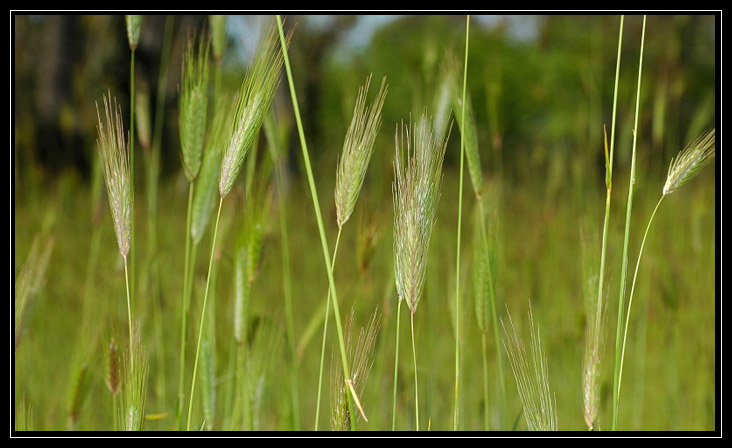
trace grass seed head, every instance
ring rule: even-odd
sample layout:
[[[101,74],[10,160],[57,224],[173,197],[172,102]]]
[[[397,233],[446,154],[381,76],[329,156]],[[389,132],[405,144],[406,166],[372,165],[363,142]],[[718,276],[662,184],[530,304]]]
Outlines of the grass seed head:
[[[505,323],[501,320],[505,335],[504,344],[516,382],[518,391],[523,407],[524,418],[530,431],[557,431],[556,400],[549,389],[547,359],[542,353],[541,346],[540,332],[534,323],[530,305],[529,307],[529,321],[531,336],[531,357],[528,353],[522,339],[518,334],[508,311],[507,312],[512,332],[506,329]]]
[[[335,197],[338,224],[341,228],[352,214],[362,186],[365,175],[373,150],[375,140],[381,125],[381,112],[388,89],[385,76],[383,79],[378,93],[371,106],[366,107],[366,101],[371,79],[370,74],[364,86],[360,87],[354,110],[352,121],[347,132],[338,165],[336,178]]]
[[[129,46],[131,50],[135,50],[137,46],[139,41],[142,19],[142,15],[125,15],[125,20],[128,39]]]
[[[707,131],[687,145],[671,163],[668,172],[667,178],[663,190],[663,196],[667,195],[676,191],[699,173],[705,166],[713,161],[715,157],[715,128]]]
[[[392,185],[392,190],[394,205],[394,236],[395,278],[399,300],[406,300],[412,314],[416,311],[419,299],[424,285],[428,252],[442,180],[442,167],[448,136],[444,142],[435,140],[433,126],[425,112],[419,121],[411,130],[402,123],[400,134],[398,124],[395,137],[396,155],[394,165],[395,180]]]
[[[275,33],[275,27],[271,26],[268,32],[260,41],[259,47],[249,68],[241,87],[233,119],[229,126],[227,145],[222,158],[219,185],[219,193],[222,198],[228,195],[241,168],[244,159],[250,150],[256,135],[271,104],[279,79],[280,70],[283,64],[283,55]]]
[[[135,328],[133,332],[133,338],[129,353],[133,356],[134,361],[134,365],[131,369],[129,360],[125,363],[124,374],[124,380],[122,386],[122,404],[120,416],[121,421],[120,427],[127,431],[140,431],[144,429],[146,406],[147,382],[149,369],[147,355],[145,350],[140,341],[139,328]]]
[[[357,397],[362,397],[363,393],[373,362],[373,353],[380,326],[380,313],[377,308],[371,315],[366,327],[360,329],[356,343],[353,343],[354,321],[354,310],[352,309],[346,324],[344,336],[348,361],[351,368],[351,377],[353,389]],[[351,392],[343,376],[343,371],[340,365],[339,355],[332,352],[331,361],[331,378],[330,387],[331,409],[331,429],[335,431],[347,431],[351,430],[348,400],[348,396]],[[355,416],[360,419],[361,413],[357,411]]]
[[[193,181],[196,177],[200,168],[204,147],[209,81],[209,57],[210,39],[201,32],[196,50],[195,35],[188,35],[186,47],[182,63],[181,76],[181,86],[179,104],[179,124],[181,147],[181,155],[185,173],[189,181]]]
[[[128,144],[125,140],[121,109],[114,98],[109,94],[103,97],[105,116],[106,120],[102,121],[97,103],[98,129],[97,144],[107,189],[110,208],[114,224],[115,235],[117,240],[120,253],[125,260],[130,250],[131,202],[132,186],[130,180],[129,149]]]

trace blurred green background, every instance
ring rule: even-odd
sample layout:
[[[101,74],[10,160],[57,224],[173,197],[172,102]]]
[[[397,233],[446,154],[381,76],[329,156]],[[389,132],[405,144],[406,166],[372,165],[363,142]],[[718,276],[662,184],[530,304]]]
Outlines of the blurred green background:
[[[476,117],[484,182],[501,230],[497,287],[499,316],[509,309],[516,325],[525,329],[529,299],[541,332],[561,430],[583,430],[581,379],[584,327],[581,228],[590,252],[598,259],[605,193],[602,125],[610,126],[619,16],[471,16],[468,87]],[[23,341],[15,353],[15,415],[31,415],[34,430],[67,429],[78,352],[91,353],[77,429],[111,430],[112,404],[104,383],[103,353],[111,331],[125,336],[124,278],[106,205],[95,195],[96,103],[108,89],[117,97],[129,128],[129,56],[123,16],[13,16],[13,193],[15,278],[28,257],[35,237],[53,237],[54,244],[43,282],[30,303],[23,324]],[[391,427],[396,297],[393,284],[391,181],[395,125],[433,107],[446,53],[464,57],[465,16],[288,16],[285,27],[294,30],[289,52],[330,245],[337,232],[333,194],[335,169],[358,89],[370,73],[389,82],[382,127],[355,215],[374,215],[381,235],[368,269],[359,269],[356,248],[360,230],[356,224],[345,227],[335,276],[343,314],[353,306],[357,325],[364,325],[377,304],[382,315],[372,371],[362,399],[370,420],[358,429],[385,430]],[[636,291],[623,382],[619,428],[631,430],[714,430],[716,413],[716,167],[712,167],[663,203],[647,242]],[[643,230],[658,198],[672,157],[703,130],[716,126],[716,17],[651,15],[647,21],[638,136],[638,155],[629,265],[634,266]],[[136,309],[151,362],[147,413],[164,415],[148,422],[148,429],[171,429],[174,419],[187,186],[181,167],[178,131],[178,88],[185,33],[207,26],[207,16],[175,16],[164,113],[157,217],[163,346],[154,335],[145,261],[145,149],[136,143],[136,231],[139,259]],[[453,401],[455,256],[460,132],[454,124],[447,149],[442,194],[430,250],[426,288],[415,321],[422,411],[434,430],[451,430]],[[273,107],[287,151],[285,172],[302,428],[313,428],[321,329],[306,337],[327,293],[327,281],[286,83],[282,81]],[[618,117],[608,260],[608,298],[601,392],[600,427],[609,430],[614,340],[642,17],[626,15],[618,99]],[[252,319],[269,320],[282,334],[269,359],[256,429],[295,429],[286,375],[278,365],[287,365],[277,200],[269,221],[252,301]],[[464,188],[462,271],[462,429],[482,430],[483,415],[480,337],[474,318],[469,278],[474,201],[467,179]],[[242,220],[243,184],[241,179],[222,217],[220,261],[216,287],[217,373],[222,395],[226,387],[233,280],[230,244]],[[224,85],[237,89],[260,31],[267,28],[271,17],[229,15],[223,69]],[[151,108],[156,104],[165,16],[146,15],[136,56],[136,88],[149,90]],[[413,379],[407,323],[402,322],[397,428],[413,429]],[[210,236],[205,237],[197,258],[192,320],[197,332]],[[81,324],[93,231],[101,233],[98,260],[91,277],[91,324]],[[491,423],[499,429],[503,425],[497,380],[491,376]],[[509,421],[519,415],[520,401],[506,363]],[[495,341],[489,341],[489,369],[495,374]],[[268,157],[263,137],[258,158]]]

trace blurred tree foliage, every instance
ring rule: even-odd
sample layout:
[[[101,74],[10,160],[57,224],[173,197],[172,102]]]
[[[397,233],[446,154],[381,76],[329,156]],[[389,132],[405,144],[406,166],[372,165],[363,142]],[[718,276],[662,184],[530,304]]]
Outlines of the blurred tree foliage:
[[[487,26],[477,17],[472,25],[468,83],[475,110],[484,169],[523,179],[534,176],[537,168],[545,169],[549,195],[569,177],[574,188],[589,180],[603,182],[591,169],[603,171],[602,125],[610,123],[618,27],[618,16],[541,16],[523,27],[535,27],[528,38],[517,38],[511,29],[518,25],[504,17]],[[13,94],[15,145],[13,153],[17,188],[25,177],[53,180],[59,172],[71,168],[87,179],[94,149],[95,103],[108,88],[128,108],[129,62],[123,16],[14,15]],[[328,170],[340,147],[358,87],[369,73],[389,78],[389,94],[384,109],[384,126],[377,145],[375,165],[390,170],[393,125],[433,105],[446,51],[461,54],[465,16],[403,16],[378,27],[368,43],[351,49],[346,41],[361,19],[355,16],[335,16],[318,20],[303,16],[290,16],[285,26],[294,32],[290,51],[308,138],[312,141],[316,159],[325,150]],[[639,163],[663,175],[666,164],[685,142],[715,122],[716,21],[714,16],[666,16],[649,16],[642,95]],[[186,31],[207,26],[206,16],[183,16],[176,20],[167,94],[162,164],[164,176],[179,172],[177,112],[181,51]],[[626,18],[620,85],[617,162],[628,164],[641,17]],[[165,16],[150,15],[145,17],[136,64],[151,88],[151,105],[155,98]],[[245,70],[240,60],[225,56],[225,83],[237,87]],[[455,166],[459,151],[448,150],[446,167]],[[281,94],[278,109],[280,114],[291,113]],[[229,33],[229,57],[237,38]]]

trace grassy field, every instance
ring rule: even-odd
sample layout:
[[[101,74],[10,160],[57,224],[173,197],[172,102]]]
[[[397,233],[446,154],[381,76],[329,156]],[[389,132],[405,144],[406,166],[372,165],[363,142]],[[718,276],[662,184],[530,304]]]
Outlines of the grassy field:
[[[602,125],[610,126],[619,17],[544,17],[535,40],[521,41],[472,17],[467,82],[475,113],[487,212],[495,226],[495,309],[506,325],[508,315],[529,344],[529,305],[539,329],[560,431],[587,431],[583,415],[582,366],[587,322],[584,263],[599,264],[605,193]],[[93,51],[71,65],[80,83],[97,81],[100,85],[74,90],[59,121],[79,135],[79,163],[54,162],[29,116],[24,66],[31,57],[17,40],[38,25],[16,16],[16,97],[12,235],[16,305],[13,385],[16,430],[116,430],[123,410],[108,388],[110,340],[115,339],[125,367],[129,342],[124,267],[117,244],[97,156],[94,105],[110,87],[122,105],[124,126],[129,129],[128,54],[122,17],[78,19],[85,31],[118,26],[119,48],[109,59],[118,78],[109,87],[88,63],[96,59]],[[272,108],[273,122],[281,144],[281,185],[277,179],[263,127],[232,190],[223,202],[212,266],[202,355],[191,415],[192,429],[313,430],[315,423],[322,334],[328,279],[284,67]],[[288,17],[288,28],[297,23],[288,48],[330,251],[339,233],[334,195],[336,169],[360,84],[373,72],[369,103],[383,75],[390,86],[372,156],[353,216],[343,227],[333,274],[343,322],[353,309],[353,341],[376,310],[381,320],[368,358],[371,368],[359,397],[369,422],[359,419],[357,430],[391,430],[396,331],[400,331],[395,429],[416,430],[414,368],[406,306],[397,327],[392,194],[395,124],[416,118],[426,106],[431,114],[447,48],[463,65],[466,17],[404,17],[377,30],[368,46],[347,57],[328,47],[331,57],[316,55],[317,32],[306,27],[308,17]],[[662,203],[646,242],[634,295],[617,426],[619,430],[716,430],[718,365],[716,280],[717,168],[714,164]],[[495,340],[492,321],[487,336],[488,405],[484,401],[481,334],[476,322],[473,286],[476,202],[465,166],[460,273],[456,273],[461,128],[454,122],[447,146],[443,179],[419,309],[413,316],[419,383],[419,430],[452,431],[455,402],[455,339],[460,340],[460,430],[527,430],[514,376],[505,356],[503,327]],[[208,18],[177,18],[172,48],[155,217],[156,251],[150,249],[148,158],[140,137],[135,145],[135,272],[133,314],[148,361],[144,430],[176,430],[189,183],[181,168],[177,93],[186,24],[202,27]],[[648,17],[637,148],[638,157],[628,262],[631,279],[645,227],[662,192],[670,160],[692,139],[715,125],[715,17]],[[611,429],[616,324],[642,17],[626,16],[605,283],[606,308],[600,366],[599,430]],[[271,206],[264,211],[261,256],[252,270],[243,346],[234,342],[238,258],[254,193],[246,185],[261,178],[271,190]],[[185,368],[185,407],[187,412],[203,298],[205,294],[215,214],[195,252]],[[331,430],[331,380],[341,368],[338,336],[330,316],[318,430]],[[155,87],[162,30],[150,28],[163,22],[143,18],[138,64],[146,69],[150,90]],[[51,251],[19,319],[17,303],[24,267],[44,264],[29,257],[33,246]],[[246,69],[230,59],[222,69],[223,88],[238,89]],[[292,342],[288,338],[283,230],[288,242],[292,307]],[[496,352],[502,353],[506,399],[503,404]],[[460,326],[455,329],[456,276],[460,279]],[[374,242],[370,259],[360,249],[368,237]],[[212,68],[210,106],[216,83]],[[73,137],[62,137],[67,153]],[[232,58],[232,42],[223,58]]]

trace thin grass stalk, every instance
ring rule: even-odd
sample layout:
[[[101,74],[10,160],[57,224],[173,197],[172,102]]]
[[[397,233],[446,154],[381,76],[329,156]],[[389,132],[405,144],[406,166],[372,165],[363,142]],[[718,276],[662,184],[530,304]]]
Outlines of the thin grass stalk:
[[[324,322],[323,335],[321,349],[321,354],[318,383],[318,395],[316,407],[315,430],[316,432],[318,430],[322,389],[322,381],[327,332],[330,309],[330,287],[327,294],[326,307],[324,317]],[[331,270],[333,270],[336,261],[341,233],[342,227],[339,227],[338,233],[333,253],[333,257],[331,266]]]
[[[625,320],[625,326],[623,336],[618,381],[618,394],[619,396],[621,386],[625,352],[629,323],[630,313],[632,306],[634,293],[638,270],[642,256],[647,236],[655,216],[665,196],[666,195],[662,195],[655,207],[645,230],[640,249],[631,286],[627,312]]]
[[[131,291],[130,302],[134,307],[135,289],[135,231],[134,206],[135,202],[134,197],[134,178],[134,153],[135,131],[135,71],[134,67],[135,59],[135,49],[131,48],[130,71],[130,126],[129,153],[130,183],[131,187],[130,194],[131,198],[130,217],[130,252],[129,250],[130,265]]]
[[[127,304],[128,324],[129,334],[130,371],[134,371],[134,361],[133,340],[132,319],[130,293],[129,277],[128,273],[127,258],[124,259],[125,279],[126,286]]]
[[[698,174],[704,166],[711,162],[715,155],[715,130],[710,130],[690,143],[671,163],[661,197],[655,207],[645,230],[638,256],[631,286],[622,344],[618,382],[618,396],[620,391],[629,323],[638,271],[649,230],[657,212],[664,198],[678,189]]]
[[[625,293],[627,269],[629,236],[631,215],[633,200],[633,189],[635,182],[637,133],[639,111],[643,55],[646,21],[646,17],[644,14],[641,41],[638,75],[638,81],[636,99],[635,122],[634,126],[630,178],[626,214],[625,231],[622,263],[620,293],[618,307],[618,316],[617,321],[615,362],[612,413],[612,429],[614,432],[617,428],[617,420],[619,404],[619,384],[620,368],[621,346],[621,333],[623,321],[623,309]]]
[[[461,132],[461,144],[460,167],[458,213],[457,236],[456,249],[457,247],[456,263],[456,312],[455,317],[456,321],[455,358],[455,394],[453,430],[459,431],[459,397],[460,393],[459,386],[460,344],[460,328],[459,324],[460,306],[460,267],[461,245],[462,204],[463,192],[465,145],[465,112],[467,81],[467,72],[469,41],[469,24],[470,16],[467,14],[466,21],[465,53],[462,94],[462,101],[461,122],[463,125]],[[415,381],[416,379],[416,370],[415,372]]]
[[[410,312],[411,335],[412,343],[414,366],[415,390],[415,417],[416,431],[419,431],[419,401],[418,384],[417,367],[416,354],[414,332],[414,323],[413,321],[414,313]]]
[[[211,273],[215,251],[216,240],[221,209],[223,201],[223,197],[221,197],[219,203],[213,237],[211,253],[209,262],[207,278],[204,296],[204,300],[202,306],[202,312],[200,320],[200,325],[194,366],[191,389],[189,400],[188,418],[187,419],[186,431],[190,431],[190,426],[192,414],[192,408],[195,389],[197,371],[204,323],[205,323],[205,314],[211,277]]]
[[[328,246],[315,185],[306,142],[296,94],[292,72],[290,66],[286,40],[284,33],[281,16],[277,15],[276,17],[287,76],[300,140],[302,153],[305,164],[312,199],[318,225],[324,260],[328,276],[329,286],[332,292],[332,297],[334,312],[339,339],[339,343],[345,380],[351,380],[350,376],[346,354],[345,345],[338,304],[338,300],[331,266],[332,266],[328,250]],[[353,402],[349,399],[349,406],[352,430],[356,430],[356,426],[355,415],[353,411]]]
[[[613,109],[612,122],[610,130],[610,151],[608,155],[607,138],[607,130],[603,127],[605,138],[605,187],[607,192],[605,198],[605,216],[602,231],[602,247],[600,251],[600,269],[597,287],[597,298],[594,305],[595,318],[588,336],[590,339],[589,359],[584,360],[583,391],[585,422],[589,430],[594,429],[600,399],[599,394],[600,358],[599,354],[602,336],[602,317],[605,309],[603,297],[603,293],[605,282],[605,263],[607,251],[607,239],[610,222],[610,202],[612,195],[613,161],[615,153],[615,122],[617,114],[618,82],[620,75],[620,58],[623,45],[623,26],[626,16],[620,15],[620,27],[618,39],[618,51],[617,62],[615,66],[615,86],[613,90]]]
[[[184,401],[185,381],[185,365],[187,341],[190,300],[191,295],[190,290],[189,275],[191,274],[192,266],[190,253],[192,212],[192,206],[195,184],[195,180],[189,183],[189,190],[186,220],[185,243],[184,273],[183,290],[183,304],[181,316],[181,342],[180,349],[178,401],[176,416],[176,426],[180,431],[182,428],[182,421]]]
[[[604,279],[606,259],[612,189],[612,177],[614,154],[615,132],[617,105],[617,98],[622,46],[624,15],[621,15],[620,20],[616,68],[613,98],[613,106],[609,155],[607,145],[607,132],[605,132],[606,186],[606,193],[605,214],[603,228],[597,297],[594,310],[595,314],[593,329],[590,333],[592,337],[590,353],[592,354],[591,359],[584,362],[592,365],[585,365],[585,370],[589,369],[588,378],[582,378],[586,383],[583,396],[585,400],[585,421],[590,431],[594,428],[599,404],[599,353],[601,341],[601,325],[604,306],[603,301]]]
[[[394,376],[393,396],[392,411],[392,431],[395,431],[396,413],[397,389],[398,372],[399,350],[399,327],[400,319],[401,307],[403,300],[398,300],[397,316],[396,337],[395,353]]]

